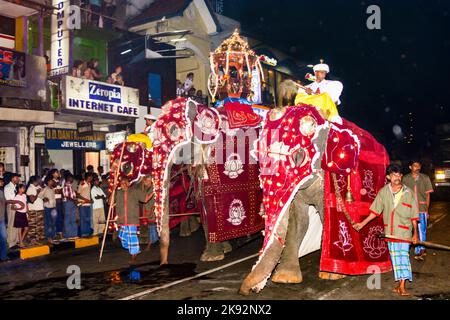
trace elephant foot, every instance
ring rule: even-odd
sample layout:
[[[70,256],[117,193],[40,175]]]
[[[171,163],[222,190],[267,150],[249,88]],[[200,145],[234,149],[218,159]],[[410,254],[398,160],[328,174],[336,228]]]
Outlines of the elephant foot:
[[[249,296],[252,290],[249,279],[247,278],[246,278],[241,285],[240,290],[239,288],[238,294],[245,296]]]
[[[225,257],[225,255],[223,253],[221,254],[214,255],[208,252],[204,252],[201,257],[200,260],[203,262],[207,262],[220,261],[224,259]]]
[[[342,274],[327,272],[321,272],[323,271],[319,272],[319,278],[327,280],[337,280],[342,279],[347,277],[346,275]]]
[[[302,282],[303,280],[302,274],[299,267],[297,266],[293,266],[295,267],[287,267],[277,268],[274,274],[271,278],[272,282],[279,283],[284,283],[297,284]]]

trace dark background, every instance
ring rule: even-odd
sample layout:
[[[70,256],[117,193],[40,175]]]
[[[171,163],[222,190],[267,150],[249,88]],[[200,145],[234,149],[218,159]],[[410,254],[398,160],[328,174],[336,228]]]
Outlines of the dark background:
[[[374,134],[380,142],[384,144],[393,159],[405,160],[412,157],[431,158],[437,151],[439,142],[436,133],[436,125],[450,122],[450,83],[449,79],[450,61],[450,1],[402,1],[349,1],[225,0],[224,14],[240,21],[244,31],[288,53],[299,60],[301,65],[317,63],[322,57],[330,66],[329,78],[341,80],[344,85],[340,114]],[[381,10],[381,30],[369,30],[365,24],[369,16],[366,12],[368,5],[378,5]],[[400,126],[403,134],[396,136],[393,132],[394,125]],[[312,71],[305,67],[305,73]]]

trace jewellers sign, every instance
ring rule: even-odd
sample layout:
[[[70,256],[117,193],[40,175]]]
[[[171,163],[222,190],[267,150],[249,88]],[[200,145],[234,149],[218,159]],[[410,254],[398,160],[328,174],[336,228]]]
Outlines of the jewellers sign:
[[[56,150],[105,150],[105,133],[99,132],[95,132],[89,136],[80,136],[76,129],[52,128],[45,128],[45,145],[47,149]]]
[[[51,69],[50,74],[51,76],[66,74],[69,72],[69,61],[70,39],[70,32],[68,24],[70,0],[52,0],[52,4],[56,9],[52,16],[51,25]]]
[[[139,118],[139,93],[138,89],[109,84],[101,82],[68,76],[65,76],[65,108],[68,109],[102,114],[115,115]]]

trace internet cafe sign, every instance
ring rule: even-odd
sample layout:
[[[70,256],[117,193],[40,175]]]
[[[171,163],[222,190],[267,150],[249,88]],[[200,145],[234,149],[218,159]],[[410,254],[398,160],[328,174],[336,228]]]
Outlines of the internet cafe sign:
[[[52,5],[57,9],[52,13],[51,28],[51,67],[50,76],[65,74],[69,72],[70,41],[70,30],[75,29],[80,29],[81,25],[80,16],[80,9],[78,6],[70,5],[70,0],[52,0]]]
[[[127,117],[139,117],[139,93],[138,89],[127,87],[109,84],[102,82],[66,76],[64,86],[65,97],[64,101],[66,109],[88,112],[97,114],[122,116]]]

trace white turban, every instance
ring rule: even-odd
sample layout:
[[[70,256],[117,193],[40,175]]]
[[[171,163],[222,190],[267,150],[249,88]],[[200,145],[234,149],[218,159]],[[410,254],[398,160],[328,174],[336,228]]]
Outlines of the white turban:
[[[145,119],[152,120],[156,121],[157,119],[154,115],[148,114],[144,116]]]
[[[313,70],[315,72],[320,71],[324,71],[328,73],[330,72],[329,70],[329,66],[327,64],[321,63],[319,64],[314,65]]]

